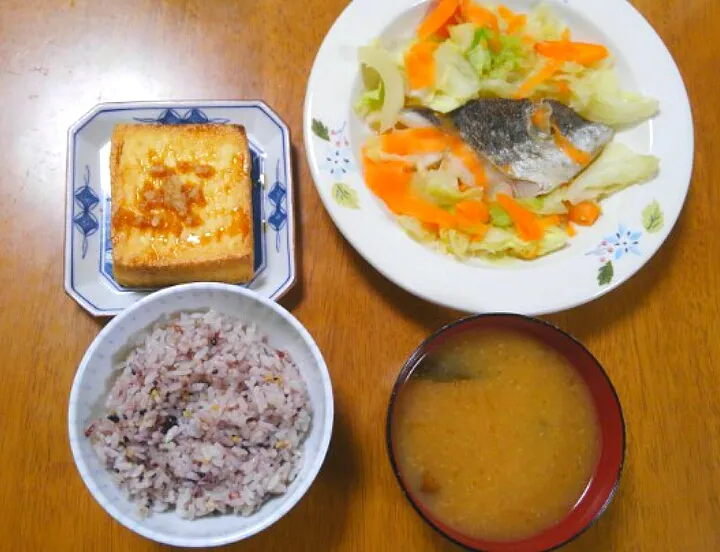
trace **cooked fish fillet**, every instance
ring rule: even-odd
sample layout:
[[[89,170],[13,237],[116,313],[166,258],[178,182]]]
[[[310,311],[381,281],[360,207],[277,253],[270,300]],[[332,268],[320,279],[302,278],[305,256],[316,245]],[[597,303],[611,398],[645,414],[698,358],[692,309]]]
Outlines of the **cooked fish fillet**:
[[[422,110],[422,114],[433,124],[457,133],[479,154],[490,161],[499,170],[513,181],[514,194],[521,197],[534,196],[548,193],[557,187],[572,180],[596,158],[614,135],[614,130],[603,124],[586,120],[572,109],[555,100],[477,99],[445,115]]]
[[[114,277],[120,285],[134,287],[155,287],[193,281],[217,281],[236,283],[248,281],[253,275],[253,245],[250,158],[247,138],[243,127],[235,125],[162,125],[120,124],[114,128],[110,157],[112,214],[111,233]]]

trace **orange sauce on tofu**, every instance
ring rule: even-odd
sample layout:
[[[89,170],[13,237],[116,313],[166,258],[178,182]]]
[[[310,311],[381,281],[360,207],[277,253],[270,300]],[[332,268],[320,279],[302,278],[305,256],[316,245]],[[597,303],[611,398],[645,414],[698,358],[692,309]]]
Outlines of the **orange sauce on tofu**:
[[[591,480],[599,454],[599,431],[594,407],[585,384],[567,360],[553,349],[531,337],[507,330],[483,330],[454,336],[425,358],[399,393],[393,423],[394,455],[405,485],[436,519],[473,538],[497,541],[512,541],[531,537],[557,523],[572,510]],[[451,377],[422,377],[423,367],[431,365]]]
[[[223,235],[234,236],[239,234],[248,235],[250,231],[249,215],[236,207],[231,210],[229,224],[212,231],[202,231],[201,227],[205,222],[201,215],[208,202],[204,192],[206,183],[216,175],[216,169],[206,162],[206,156],[197,156],[187,159],[176,160],[174,151],[170,148],[160,152],[150,148],[145,159],[141,159],[142,180],[137,189],[132,206],[122,205],[113,213],[113,226],[120,232],[128,232],[132,229],[139,229],[151,234],[151,245],[156,242],[167,243],[170,237],[180,238],[187,229],[186,236],[176,244],[182,246],[204,245],[220,239]],[[234,157],[233,163],[238,164]]]

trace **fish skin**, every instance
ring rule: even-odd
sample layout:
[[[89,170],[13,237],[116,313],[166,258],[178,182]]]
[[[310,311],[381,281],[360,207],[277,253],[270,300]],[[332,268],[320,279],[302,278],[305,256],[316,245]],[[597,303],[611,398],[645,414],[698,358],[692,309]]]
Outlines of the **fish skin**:
[[[433,125],[458,135],[477,153],[489,161],[512,182],[514,195],[518,197],[532,197],[549,193],[556,188],[571,181],[588,166],[576,162],[557,146],[552,132],[536,128],[530,119],[535,109],[550,109],[550,123],[577,149],[589,154],[592,162],[612,139],[614,135],[613,129],[603,124],[586,120],[572,109],[557,101],[547,99],[539,100],[491,98],[474,100],[444,115],[425,109],[414,109]]]

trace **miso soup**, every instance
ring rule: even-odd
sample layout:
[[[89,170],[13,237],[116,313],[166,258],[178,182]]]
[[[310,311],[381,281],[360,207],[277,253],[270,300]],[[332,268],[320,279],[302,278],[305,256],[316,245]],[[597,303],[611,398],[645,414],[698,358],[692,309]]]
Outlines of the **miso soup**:
[[[392,427],[395,458],[405,483],[414,496],[440,521],[470,537],[488,540],[517,540],[535,535],[564,518],[573,508],[590,482],[599,455],[599,430],[591,397],[581,377],[561,354],[535,338],[515,331],[482,329],[463,333],[451,338],[424,358],[400,391],[396,401]]]

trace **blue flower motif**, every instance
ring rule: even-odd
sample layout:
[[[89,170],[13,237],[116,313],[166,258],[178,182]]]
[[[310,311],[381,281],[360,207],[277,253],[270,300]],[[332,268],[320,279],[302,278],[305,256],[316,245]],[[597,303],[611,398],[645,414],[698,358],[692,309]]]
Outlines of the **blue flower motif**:
[[[633,232],[623,225],[620,225],[616,233],[603,239],[608,245],[608,252],[613,254],[613,258],[617,260],[628,254],[633,254],[637,256],[641,256],[641,251],[639,247],[639,242],[643,232]]]
[[[636,232],[629,229],[624,225],[620,224],[616,233],[605,237],[601,243],[586,254],[599,257],[600,263],[605,263],[611,260],[620,260],[624,255],[632,254],[637,256],[641,256],[641,250],[639,246],[640,240],[642,236],[642,232]]]
[[[268,223],[272,229],[276,232],[276,251],[280,252],[280,232],[287,223],[288,215],[286,208],[284,204],[287,196],[287,189],[280,179],[280,160],[278,159],[276,166],[276,174],[275,181],[268,195],[268,198],[272,208],[272,212],[268,218]]]
[[[336,180],[342,179],[347,174],[354,169],[352,150],[350,146],[349,141],[345,134],[346,122],[339,129],[329,131],[329,146],[323,164],[323,169],[326,171]]]
[[[82,248],[82,258],[86,258],[89,243],[88,238],[96,233],[99,228],[99,222],[93,211],[98,204],[100,200],[97,194],[90,186],[90,168],[86,164],[83,185],[74,191],[74,197],[75,201],[80,208],[80,212],[73,216],[73,223],[83,237]]]
[[[145,123],[176,124],[194,124],[217,123],[227,123],[230,119],[222,118],[210,118],[201,110],[197,108],[192,108],[187,110],[184,114],[180,114],[176,109],[165,109],[157,118],[144,118],[134,117],[134,120]]]

